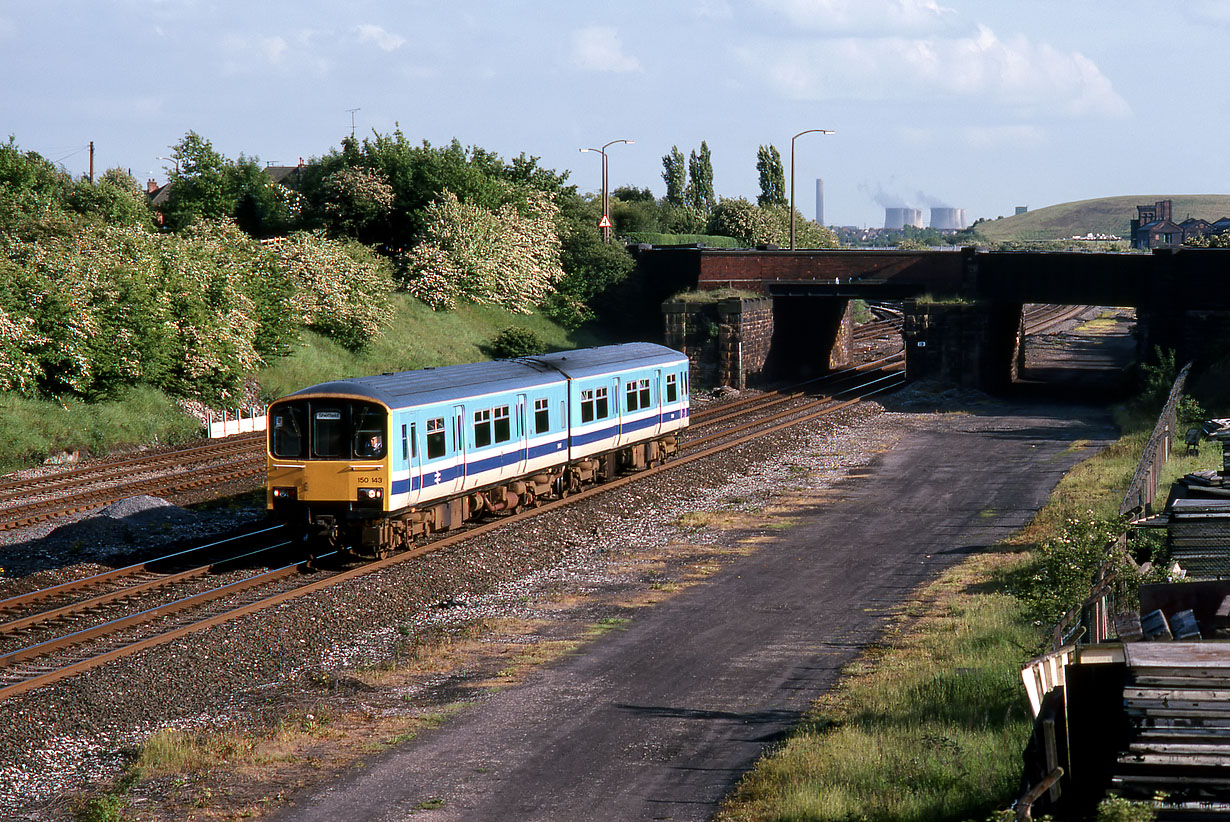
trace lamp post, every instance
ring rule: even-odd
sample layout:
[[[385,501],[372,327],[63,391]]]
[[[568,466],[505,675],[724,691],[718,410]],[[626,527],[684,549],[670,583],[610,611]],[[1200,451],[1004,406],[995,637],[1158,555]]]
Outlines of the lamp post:
[[[157,157],[156,159],[169,161],[175,163],[175,172],[177,176],[180,170],[179,163],[179,159],[170,157]]]
[[[819,129],[810,129],[802,131],[792,137],[791,142],[791,160],[790,183],[790,249],[795,250],[795,221],[794,198],[794,174],[795,140],[800,136],[810,133],[834,134],[835,132],[831,130]]]
[[[608,178],[608,162],[606,149],[614,144],[621,143],[630,145],[634,144],[634,140],[618,139],[607,143],[600,148],[582,148],[578,150],[582,153],[591,152],[599,152],[602,157],[602,199],[601,203],[603,215],[600,225],[603,241],[610,242],[611,230],[609,213]]]

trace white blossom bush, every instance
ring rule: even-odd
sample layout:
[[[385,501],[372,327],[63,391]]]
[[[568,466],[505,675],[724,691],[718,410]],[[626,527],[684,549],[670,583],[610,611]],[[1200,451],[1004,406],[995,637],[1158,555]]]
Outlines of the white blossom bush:
[[[563,276],[561,246],[556,227],[558,208],[551,197],[539,191],[529,191],[521,208],[509,203],[495,210],[464,202],[447,189],[426,208],[426,236],[419,245],[402,255],[400,261],[405,290],[435,309],[455,309],[460,303],[495,304],[524,314],[543,302]]]
[[[380,333],[391,317],[392,307],[390,297],[393,285],[387,270],[369,250],[357,244],[332,240],[315,233],[301,233],[291,237],[279,250],[279,267],[290,275],[295,285],[292,307],[298,321],[310,328],[331,337],[352,350],[358,349]]]
[[[0,391],[12,391],[27,395],[33,394],[37,388],[37,382],[41,370],[36,351],[47,344],[47,340],[33,331],[34,321],[29,317],[12,317],[0,308]]]

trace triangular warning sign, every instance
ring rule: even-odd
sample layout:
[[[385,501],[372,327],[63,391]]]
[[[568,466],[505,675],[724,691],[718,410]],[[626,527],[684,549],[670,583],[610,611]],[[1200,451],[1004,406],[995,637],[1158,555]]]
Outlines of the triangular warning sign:
[[[612,223],[608,215],[603,215],[599,223],[599,228],[612,228]]]

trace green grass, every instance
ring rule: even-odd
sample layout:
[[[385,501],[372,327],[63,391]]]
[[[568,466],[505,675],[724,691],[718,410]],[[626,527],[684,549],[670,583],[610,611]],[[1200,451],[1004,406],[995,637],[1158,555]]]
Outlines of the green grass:
[[[137,386],[116,399],[97,403],[69,399],[62,402],[29,399],[11,394],[0,394],[0,473],[39,464],[49,455],[59,452],[81,450],[95,454],[108,452],[118,447],[135,444],[178,444],[200,435],[200,424],[180,411],[170,397],[155,389]]]
[[[339,378],[489,359],[485,347],[503,330],[513,325],[528,328],[552,350],[589,346],[608,342],[589,332],[569,332],[540,315],[523,315],[490,306],[467,306],[451,312],[436,312],[404,294],[395,294],[395,316],[383,335],[357,354],[319,334],[305,331],[293,354],[275,361],[255,375],[263,399],[267,400],[316,383]],[[128,390],[114,400],[92,403],[71,399],[61,401],[28,399],[11,394],[0,394],[0,474],[36,465],[56,452],[82,450],[95,455],[137,445],[178,444],[202,436],[201,424],[178,409],[174,399],[155,389],[142,386]]]
[[[1181,222],[1191,216],[1205,219],[1212,222],[1230,214],[1230,195],[1165,195],[1148,194],[1097,198],[1042,207],[1026,213],[978,223],[977,231],[990,242],[1055,240],[1088,233],[1116,234],[1126,240],[1129,236],[1130,222],[1137,214],[1136,205],[1150,205],[1164,199],[1172,199],[1172,217],[1175,222]]]

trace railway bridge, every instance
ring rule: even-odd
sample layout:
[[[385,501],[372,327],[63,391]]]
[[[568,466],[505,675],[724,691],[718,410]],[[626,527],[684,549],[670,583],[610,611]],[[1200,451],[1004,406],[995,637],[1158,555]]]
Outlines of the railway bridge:
[[[818,373],[850,362],[850,299],[903,301],[907,373],[914,379],[929,377],[992,391],[1006,387],[1016,376],[1023,359],[1023,304],[1032,303],[1134,307],[1137,313],[1138,353],[1145,360],[1156,346],[1174,350],[1181,361],[1230,347],[1230,251],[1215,249],[1159,249],[1150,254],[1128,253],[941,251],[735,250],[695,247],[641,247],[636,257],[642,278],[702,292],[729,289],[736,294],[698,311],[695,303],[669,300],[663,304],[668,345],[693,352],[702,344],[716,349],[717,383],[741,387],[758,379]]]

